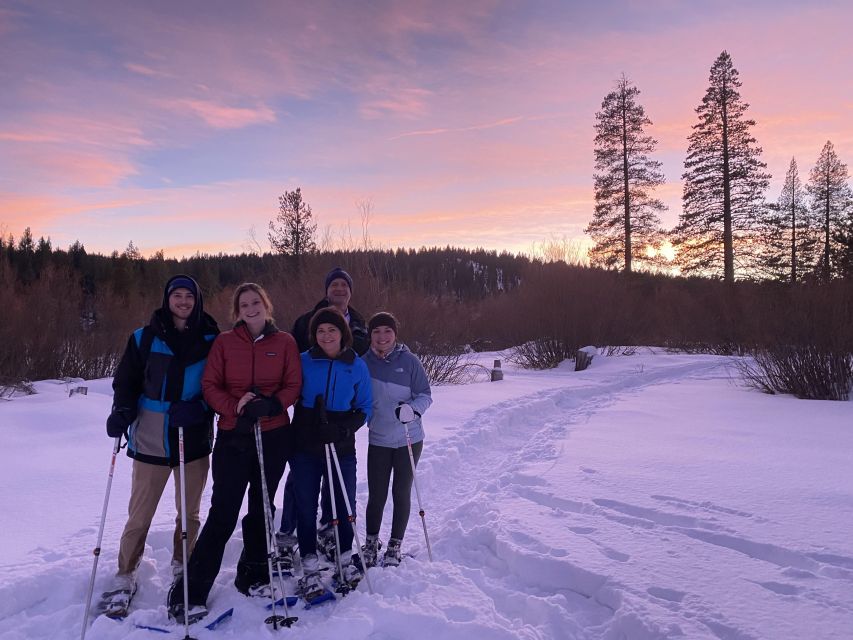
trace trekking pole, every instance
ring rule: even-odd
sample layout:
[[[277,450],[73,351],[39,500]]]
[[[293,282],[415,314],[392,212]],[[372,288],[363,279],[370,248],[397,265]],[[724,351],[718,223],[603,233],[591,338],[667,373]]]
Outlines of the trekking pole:
[[[271,542],[271,536],[274,535],[272,526],[273,518],[270,504],[268,488],[266,480],[260,420],[255,421],[254,433],[259,465],[264,513],[266,545],[267,549],[267,558],[270,586],[272,615],[265,620],[265,624],[272,624],[274,630],[278,630],[280,624],[288,628],[299,619],[289,616],[286,593],[284,591],[281,572],[281,567],[277,555],[272,552],[277,546],[273,538]],[[273,584],[273,558],[275,554],[279,580],[279,587],[283,597],[284,616],[276,615],[276,603],[275,590]]]
[[[419,510],[419,514],[422,520],[423,529],[430,562],[434,561],[433,560],[425,519],[425,512],[423,508],[418,484],[416,474],[416,466],[413,453],[410,433],[408,429],[407,423],[403,422],[406,436],[408,452],[412,470],[413,482],[415,488]]]
[[[336,501],[334,489],[334,484],[330,454],[330,448],[334,445],[325,444],[325,452],[327,471],[328,484],[332,513],[332,522],[336,548],[336,562],[339,580],[339,591],[345,593],[348,589],[344,579],[341,558],[341,550],[339,534],[339,522],[337,514]],[[345,487],[341,487],[342,491]]]
[[[350,504],[349,498],[345,489],[345,485],[339,461],[334,444],[330,444],[331,455],[336,469],[340,485],[342,488],[342,493],[348,516],[348,520],[352,527],[356,543],[358,549],[362,549],[360,538],[357,531],[355,514]],[[373,594],[372,585],[367,571],[367,567],[363,565],[364,571],[364,575],[366,579],[368,587],[370,593]]]
[[[194,640],[189,634],[189,591],[188,568],[188,545],[186,503],[185,472],[184,433],[184,427],[180,425],[178,429],[179,459],[179,481],[181,508],[181,523],[183,586],[184,608],[184,620],[185,636],[184,640]]]
[[[338,520],[330,453],[330,444],[324,444],[327,470],[327,486],[329,493],[332,512],[332,518],[333,532],[335,540],[336,551],[335,555],[337,568],[339,579],[339,592],[346,592],[341,559],[341,553],[339,533],[339,520]],[[315,399],[315,408],[317,411],[317,416],[321,425],[329,425],[325,403],[325,399],[322,394],[318,394]],[[343,485],[340,490],[344,491]]]
[[[111,488],[117,455],[121,447],[121,436],[117,436],[114,441],[114,445],[109,468],[108,479],[104,500],[96,546],[93,551],[94,557],[93,565],[89,583],[84,613],[83,623],[81,633],[81,640],[85,639],[91,602],[100,552]]]

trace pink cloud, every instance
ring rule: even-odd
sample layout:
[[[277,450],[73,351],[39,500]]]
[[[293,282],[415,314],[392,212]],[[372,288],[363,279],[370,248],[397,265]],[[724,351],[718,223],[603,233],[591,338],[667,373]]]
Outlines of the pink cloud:
[[[389,116],[397,116],[409,118],[417,118],[427,114],[427,100],[433,93],[423,89],[412,88],[395,91],[389,91],[387,97],[379,99],[367,100],[360,108],[361,116],[366,119],[375,119]]]
[[[172,77],[168,74],[157,70],[142,64],[128,62],[124,64],[125,69],[137,74],[149,77],[162,77],[160,78]]]
[[[526,119],[522,117],[509,117],[493,122],[488,123],[455,128],[444,128],[425,130],[407,132],[394,136],[389,140],[395,140],[400,138],[441,134],[485,130],[514,124]]]
[[[241,128],[257,124],[271,123],[276,121],[276,115],[274,111],[265,105],[254,107],[235,107],[227,106],[208,101],[187,99],[176,101],[172,103],[181,108],[188,109],[210,126],[219,129],[232,129]]]

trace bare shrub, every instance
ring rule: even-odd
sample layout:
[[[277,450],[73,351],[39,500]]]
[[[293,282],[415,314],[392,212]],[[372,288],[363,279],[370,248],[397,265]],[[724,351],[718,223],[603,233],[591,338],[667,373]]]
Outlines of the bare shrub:
[[[488,379],[489,373],[488,369],[482,365],[473,361],[471,354],[463,352],[462,348],[444,345],[415,344],[413,351],[418,355],[432,386],[469,384],[478,381]]]
[[[0,399],[8,399],[17,393],[20,393],[26,395],[32,395],[36,393],[35,389],[32,383],[28,381],[19,381],[13,382],[6,380],[0,380]]]
[[[566,341],[560,339],[545,337],[532,340],[512,348],[507,358],[511,362],[525,369],[545,369],[554,368],[565,360],[574,358],[577,349],[566,344]]]
[[[80,378],[90,380],[112,376],[117,366],[121,356],[121,352],[111,351],[100,351],[99,345],[90,339],[79,339],[64,343],[57,352],[53,366],[57,372],[58,377]]]
[[[608,357],[613,356],[634,356],[637,352],[637,346],[613,345],[607,345],[599,349],[599,353]]]
[[[853,379],[853,353],[828,350],[810,345],[780,346],[752,350],[751,357],[735,361],[735,366],[746,385],[770,394],[779,393],[791,394],[802,399],[835,400],[848,401]]]

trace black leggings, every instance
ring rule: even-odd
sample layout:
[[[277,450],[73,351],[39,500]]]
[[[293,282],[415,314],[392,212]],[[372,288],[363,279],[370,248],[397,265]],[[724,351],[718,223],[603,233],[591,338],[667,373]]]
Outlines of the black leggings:
[[[389,483],[393,469],[393,484],[392,488],[393,510],[391,537],[402,540],[407,526],[411,507],[411,494],[413,475],[407,447],[389,448],[370,444],[368,450],[367,472],[369,493],[366,517],[366,529],[368,535],[379,535],[383,513],[387,499]],[[412,452],[416,464],[421,456],[423,441],[412,444]]]
[[[243,563],[257,568],[259,575],[255,576],[260,581],[268,577],[265,560],[267,555],[265,515],[262,497],[260,469],[254,435],[219,430],[212,457],[212,474],[213,484],[210,510],[188,563],[190,604],[205,604],[220,570],[226,545],[237,525],[242,504],[248,486],[248,513],[242,518],[243,550],[238,566],[238,574]],[[291,443],[287,427],[281,427],[262,433],[265,474],[271,507],[274,511],[273,498],[291,453]],[[183,597],[182,588],[173,590],[175,601]]]

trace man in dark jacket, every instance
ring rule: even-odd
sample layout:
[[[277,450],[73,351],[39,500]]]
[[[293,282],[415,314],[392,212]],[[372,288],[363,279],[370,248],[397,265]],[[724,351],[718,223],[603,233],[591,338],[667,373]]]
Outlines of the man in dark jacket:
[[[202,398],[201,379],[211,345],[219,331],[215,320],[204,312],[201,292],[196,282],[190,276],[176,275],[166,283],[161,307],[154,312],[149,323],[131,335],[115,374],[113,383],[114,397],[112,412],[107,420],[107,432],[110,437],[127,436],[127,455],[133,459],[132,483],[127,522],[121,538],[115,590],[105,594],[104,611],[118,617],[124,615],[136,589],[135,572],[141,559],[147,534],[162,493],[170,476],[174,476],[177,513],[173,542],[172,569],[176,576],[182,569],[181,512],[179,489],[178,427],[184,427],[185,482],[188,530],[188,550],[192,550],[200,525],[199,515],[201,496],[207,479],[212,440],[212,412]]]
[[[291,333],[295,337],[300,353],[308,350],[311,346],[309,336],[309,321],[318,310],[332,306],[337,308],[346,319],[353,336],[353,350],[362,357],[370,347],[370,341],[364,317],[356,310],[349,305],[353,288],[353,281],[350,275],[340,267],[336,267],[327,274],[325,281],[325,297],[315,305],[313,309],[300,316],[296,321]]]
[[[370,347],[370,339],[364,317],[356,310],[349,305],[353,289],[353,279],[342,267],[335,267],[325,277],[325,297],[315,305],[313,309],[300,316],[294,324],[292,334],[296,340],[300,353],[307,351],[312,346],[309,333],[310,320],[318,310],[329,307],[336,307],[345,318],[352,334],[353,340],[352,349],[360,356],[364,355]],[[286,554],[296,543],[295,531],[296,527],[296,513],[294,485],[289,472],[284,490],[281,526],[278,536],[279,545]],[[326,525],[331,521],[330,506],[325,498],[326,491],[323,490],[321,524]],[[320,531],[323,537],[332,530],[325,525]]]

